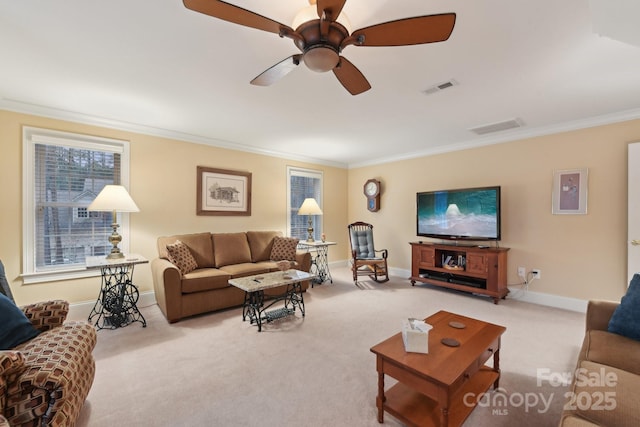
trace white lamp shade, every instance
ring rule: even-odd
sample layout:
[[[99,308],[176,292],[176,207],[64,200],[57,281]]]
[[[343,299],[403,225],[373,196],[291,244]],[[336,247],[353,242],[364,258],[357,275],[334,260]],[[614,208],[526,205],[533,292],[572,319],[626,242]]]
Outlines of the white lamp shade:
[[[106,211],[129,212],[139,212],[139,209],[124,187],[120,185],[106,185],[94,200],[88,207],[88,211]]]
[[[298,215],[322,215],[323,213],[319,206],[314,198],[306,198],[301,206],[298,211]]]

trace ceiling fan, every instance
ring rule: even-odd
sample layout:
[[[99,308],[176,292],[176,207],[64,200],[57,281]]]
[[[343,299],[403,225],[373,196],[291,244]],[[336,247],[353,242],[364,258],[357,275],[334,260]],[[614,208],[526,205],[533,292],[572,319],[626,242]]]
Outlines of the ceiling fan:
[[[299,65],[301,59],[309,69],[318,72],[326,72],[331,70],[343,86],[354,96],[371,89],[370,84],[361,72],[353,64],[340,54],[344,48],[351,45],[360,46],[399,46],[432,43],[447,40],[455,27],[456,13],[448,13],[407,18],[386,22],[349,32],[347,19],[341,12],[347,0],[309,0],[310,6],[302,10],[294,20],[295,29],[235,5],[220,0],[183,0],[185,8],[237,24],[277,34],[281,37],[290,38],[302,53],[293,55],[279,62],[257,76],[250,83],[255,85],[268,86],[276,82]]]

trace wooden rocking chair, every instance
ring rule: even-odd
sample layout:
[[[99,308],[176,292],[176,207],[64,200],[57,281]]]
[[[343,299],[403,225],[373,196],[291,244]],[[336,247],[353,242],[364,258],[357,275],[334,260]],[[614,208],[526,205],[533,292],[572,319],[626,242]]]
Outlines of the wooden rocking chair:
[[[348,226],[352,257],[351,262],[354,283],[357,283],[357,277],[364,275],[379,283],[389,281],[387,262],[388,253],[386,249],[376,250],[374,244],[372,225],[364,222],[355,222]]]

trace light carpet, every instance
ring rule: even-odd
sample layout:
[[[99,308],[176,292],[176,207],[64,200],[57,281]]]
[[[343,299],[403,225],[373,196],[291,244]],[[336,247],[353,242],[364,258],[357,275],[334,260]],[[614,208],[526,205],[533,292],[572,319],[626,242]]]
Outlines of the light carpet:
[[[584,314],[506,299],[495,306],[489,298],[422,285],[412,286],[406,278],[394,277],[383,285],[363,278],[354,286],[348,268],[333,268],[333,282],[309,288],[305,295],[306,317],[296,315],[264,325],[260,334],[255,326],[241,320],[241,307],[188,319],[169,325],[156,305],[140,308],[149,325],[143,329],[138,322],[119,330],[99,330],[96,350],[96,377],[78,423],[78,427],[138,426],[377,426],[375,355],[369,351],[372,346],[400,331],[401,321],[408,317],[425,318],[441,309],[505,326],[501,349],[502,391],[488,393],[466,421],[465,426],[557,426],[568,387],[537,380],[538,373],[554,376],[573,372],[584,333]],[[400,422],[385,412],[384,426],[401,426]],[[395,381],[387,377],[386,384],[391,386]]]

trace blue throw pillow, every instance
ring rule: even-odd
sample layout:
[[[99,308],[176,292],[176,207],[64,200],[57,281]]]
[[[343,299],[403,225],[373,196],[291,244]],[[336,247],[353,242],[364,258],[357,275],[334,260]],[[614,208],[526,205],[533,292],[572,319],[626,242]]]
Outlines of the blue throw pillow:
[[[40,333],[32,324],[20,308],[15,305],[12,301],[3,294],[0,294],[0,350],[8,350],[13,348],[18,345],[35,337]]]
[[[640,341],[640,274],[635,274],[632,279],[628,288],[625,296],[622,297],[620,305],[616,309],[610,320],[607,331]]]

